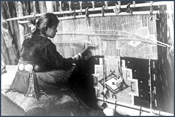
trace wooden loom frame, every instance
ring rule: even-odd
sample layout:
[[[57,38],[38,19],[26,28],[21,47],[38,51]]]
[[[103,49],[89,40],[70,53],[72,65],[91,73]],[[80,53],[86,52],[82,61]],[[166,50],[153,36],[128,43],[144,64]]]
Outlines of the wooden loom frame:
[[[42,15],[43,14],[37,14],[34,16],[35,15],[30,15],[21,17],[11,18],[7,19],[7,21],[11,21],[18,20],[18,23],[22,24],[23,23],[28,23],[28,21],[21,21],[19,20],[26,19],[36,17],[38,17]],[[78,13],[85,12],[85,9],[83,9],[81,10],[71,11],[67,11],[53,12],[54,14],[59,15],[72,15],[74,13]],[[66,20],[73,19],[84,18],[87,16],[85,15],[77,15],[76,17],[74,16],[70,16],[57,18],[60,20]],[[130,14],[122,12],[116,15],[116,13],[106,13],[105,12],[104,17],[107,16],[111,16],[126,15],[130,15]],[[132,106],[120,103],[117,103],[117,105],[126,106],[130,108],[132,108],[138,110],[141,108],[138,106]],[[155,2],[154,1],[153,6],[166,5],[166,6],[170,4],[171,3],[163,2]],[[139,4],[135,4],[135,7],[147,7],[145,6],[149,7],[150,5],[150,3],[143,3]],[[138,14],[150,14],[150,11],[134,11],[133,15]],[[101,17],[104,15],[100,14],[90,14],[89,17]],[[96,9],[90,8],[89,11],[101,11],[101,7],[97,8],[94,8]],[[144,108],[142,108],[142,111],[149,112],[150,112],[150,109]],[[160,114],[165,115],[172,115],[170,114],[165,112],[161,112]],[[113,6],[109,6],[107,10],[112,9],[115,7]],[[153,14],[159,13],[159,11],[153,11]],[[122,5],[121,8],[126,8],[126,5]],[[168,9],[166,13],[171,13],[174,11],[168,11]],[[159,115],[159,111],[154,111],[155,113]],[[109,101],[109,103],[113,103],[114,105],[114,103]],[[90,35],[88,34],[82,34],[85,35]],[[76,34],[75,33],[73,34],[78,35],[80,34]],[[169,45],[165,45],[168,47],[169,47]],[[130,6],[133,7],[133,4]],[[93,36],[97,36],[99,35],[95,35]]]

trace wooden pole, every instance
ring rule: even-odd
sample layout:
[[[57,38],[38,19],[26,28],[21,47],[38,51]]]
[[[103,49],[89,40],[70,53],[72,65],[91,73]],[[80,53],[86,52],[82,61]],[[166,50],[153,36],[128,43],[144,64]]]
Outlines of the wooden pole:
[[[2,20],[6,20],[8,18],[16,17],[16,10],[13,9],[16,4],[16,3],[15,1],[11,2],[7,2],[7,1],[5,2],[1,2],[2,7],[1,8],[1,16]],[[13,41],[15,45],[15,50],[18,50],[20,47],[20,43],[19,39],[20,41],[19,32],[19,27],[17,21],[18,20],[13,20],[15,21],[8,22],[9,29],[7,30],[9,30],[9,34],[11,34],[11,37],[12,35],[14,41]]]
[[[15,20],[26,19],[34,17],[32,16],[34,15],[30,15],[21,17],[11,18],[7,19],[7,21],[11,21]],[[62,20],[69,20],[74,19],[74,16],[66,16],[64,17],[60,17],[57,19]],[[150,14],[150,11],[137,11],[139,12],[134,12],[134,15],[140,14],[138,15],[145,14]],[[91,14],[89,15],[90,19],[92,17],[101,17],[102,16],[101,12],[100,14]],[[116,13],[105,13],[104,16],[116,16]],[[77,15],[76,18],[77,19],[85,18],[87,16],[85,15]],[[119,14],[117,15],[128,15],[128,13],[123,12]],[[61,13],[62,12],[52,12],[57,15],[64,13],[63,12]],[[38,17],[42,15],[43,14],[37,14],[34,16]],[[153,11],[153,14],[155,14],[159,11]],[[69,12],[65,12],[65,14],[69,14],[70,12],[68,13]],[[73,12],[71,12],[71,14],[73,14]]]
[[[14,26],[16,26],[14,22],[10,22],[11,25],[9,25],[7,21],[5,19],[3,13],[5,13],[9,14],[9,17],[12,17],[14,15],[14,11],[11,11],[11,9],[6,10],[8,11],[2,10],[1,15],[1,55],[3,55],[4,63],[10,65],[12,64],[13,65],[17,64],[18,60],[18,52],[15,47],[15,45],[11,42],[13,41],[15,37],[13,36],[12,36],[11,32],[15,33],[17,31],[15,30],[17,28]],[[9,5],[8,9],[11,5],[13,4],[9,4]],[[12,27],[11,29],[10,31],[10,27]],[[8,5],[7,2],[6,4]],[[16,28],[14,29],[12,28]]]
[[[68,1],[69,7],[69,11],[72,11],[71,4],[73,3],[70,1]]]
[[[33,1],[33,12],[36,13],[36,1]]]
[[[108,9],[108,1],[104,1],[105,7],[105,9]]]
[[[10,65],[11,64],[8,52],[8,50],[5,43],[3,36],[1,34],[1,61],[3,61],[5,64]],[[4,59],[2,59],[2,58],[3,58]]]
[[[174,15],[174,11],[173,13],[174,9],[174,4],[172,1],[172,4],[167,5],[167,11],[169,11],[168,14],[169,18],[168,16],[167,23],[167,27],[169,28],[168,32],[169,30],[169,35],[168,35],[170,38],[172,42],[172,46],[174,46],[174,17],[173,19]]]
[[[95,1],[91,1],[93,10],[95,10]]]
[[[19,17],[7,19],[7,21],[16,20],[28,18],[34,17],[32,15],[28,15],[28,16]],[[160,1],[162,2],[154,2],[153,6],[162,5],[169,5],[170,3],[171,2],[166,2]],[[72,11],[61,11],[63,12],[58,11],[60,12],[55,12],[53,13],[57,15],[62,14],[71,14],[74,12]],[[146,7],[150,6],[150,3],[143,3],[141,4],[135,4],[135,8],[138,7]],[[143,11],[138,12],[140,11],[136,12],[135,10],[134,14],[150,14],[150,11],[146,11],[144,12],[145,11],[141,12]],[[93,9],[94,8],[89,8],[89,11],[101,11],[101,7],[100,7]],[[97,17],[102,16],[101,14],[90,14],[89,17]],[[105,16],[116,16],[116,14],[114,13],[105,13]],[[62,18],[58,18],[61,20],[73,19],[73,17],[64,17]],[[120,15],[128,15],[128,13],[127,13],[121,12],[123,13],[117,14]],[[83,17],[84,19],[85,15],[80,15],[82,16],[78,16],[75,18],[81,18]],[[111,10],[109,9],[114,9],[115,6],[109,6],[108,9]],[[126,5],[121,5],[121,8],[126,8]],[[76,10],[76,13],[81,13],[81,10]],[[153,11],[154,14],[158,13],[158,11]],[[43,14],[38,14],[36,15],[37,17],[42,15]],[[82,12],[85,12],[85,9],[82,9]],[[132,8],[133,3],[131,6]],[[40,5],[42,5],[41,3]]]
[[[150,113],[152,113],[153,105],[153,101],[152,88],[152,82],[151,73],[150,60],[150,54],[149,57],[149,66],[148,70],[149,78],[148,77],[149,84],[148,84],[150,92]]]
[[[58,9],[59,3],[56,1],[52,1],[53,11],[52,12],[60,10]]]
[[[10,35],[9,27],[8,23],[4,20],[2,20],[1,23],[1,33],[5,42],[4,44],[5,44],[8,49],[9,58],[10,60],[10,64],[14,65],[17,64],[18,60],[17,54],[17,50],[16,50],[14,45],[12,44],[13,38],[11,34]]]
[[[80,6],[80,10],[82,13],[82,1],[79,1]]]
[[[53,5],[53,1],[45,1],[46,3],[47,12],[51,12],[50,13],[54,12]]]
[[[127,114],[127,116],[133,116],[133,112],[135,113],[134,116],[139,116],[140,112],[139,114],[140,108],[140,106],[134,105],[129,105],[121,102],[117,102],[117,112],[120,112],[124,114]],[[155,109],[154,111],[153,109],[153,113],[152,116],[156,115],[167,116],[174,116],[174,113],[170,113],[163,111],[159,112],[161,111]],[[145,107],[142,107],[142,114],[143,112],[149,114],[150,111],[150,109]],[[106,100],[107,103],[111,104],[115,104],[115,100]],[[103,102],[103,98],[101,97],[97,97],[97,99],[99,102],[100,100],[102,104]],[[126,111],[125,112],[125,113],[122,112]],[[151,115],[147,115],[149,116]],[[123,110],[125,111],[122,111]]]
[[[59,11],[62,12],[62,1],[59,1]]]
[[[17,9],[17,17],[23,17],[23,11],[22,2],[21,1],[17,1],[15,6],[18,6],[16,7]],[[24,26],[19,24],[18,27],[19,25],[19,34],[20,40],[19,38],[20,42],[20,44],[19,51],[21,48],[22,44],[24,40]]]
[[[46,6],[45,1],[39,1],[39,5],[40,13],[42,14],[47,12],[47,10]]]

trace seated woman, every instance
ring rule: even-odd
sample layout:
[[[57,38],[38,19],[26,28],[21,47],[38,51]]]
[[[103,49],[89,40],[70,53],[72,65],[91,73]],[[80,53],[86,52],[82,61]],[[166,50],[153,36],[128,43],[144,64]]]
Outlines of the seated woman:
[[[69,88],[67,84],[68,79],[73,69],[74,68],[73,63],[75,63],[81,58],[86,55],[87,51],[92,48],[93,48],[93,46],[89,46],[86,48],[80,53],[71,58],[64,58],[57,52],[56,47],[49,38],[53,38],[56,34],[59,21],[55,14],[49,13],[47,13],[42,16],[39,19],[36,23],[36,28],[34,32],[32,34],[31,38],[24,40],[21,51],[20,52],[20,57],[18,66],[18,70],[11,86],[11,90],[19,92],[23,94],[25,94],[25,96],[32,96],[38,99],[39,101],[40,96],[43,94],[57,95],[58,94],[62,91],[66,91],[70,93],[71,92],[73,97],[77,99],[78,99],[78,103],[80,103],[85,110],[89,108],[76,96],[75,96]]]

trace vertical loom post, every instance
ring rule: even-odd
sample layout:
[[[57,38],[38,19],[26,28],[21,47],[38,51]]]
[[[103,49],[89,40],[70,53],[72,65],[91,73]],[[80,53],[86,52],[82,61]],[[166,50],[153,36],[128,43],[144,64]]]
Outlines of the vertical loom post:
[[[13,65],[17,64],[18,61],[17,52],[15,48],[13,42],[12,44],[13,38],[13,37],[10,32],[9,27],[9,26],[6,20],[3,19],[3,21],[1,21],[1,35],[2,33],[1,38],[3,37],[5,44],[4,42],[5,45],[3,46],[7,47],[10,60],[10,63]]]
[[[106,78],[106,66],[105,55],[103,58],[103,87],[104,85],[103,90],[103,92],[106,86],[105,84]],[[103,104],[104,102],[104,94],[103,96]]]
[[[62,1],[59,1],[59,10],[61,13],[62,9]]]
[[[41,14],[43,14],[47,12],[47,10],[46,6],[45,1],[39,1],[39,7]]]
[[[53,1],[45,1],[46,3],[47,12],[52,12],[50,13],[54,12]]]
[[[136,1],[133,1],[133,7],[135,8]]]
[[[20,38],[20,46],[19,51],[21,48],[22,44],[24,40],[24,26],[18,23],[19,28],[19,32],[20,36],[19,34]],[[18,1],[17,4],[18,8],[17,9],[17,17],[19,17],[23,16],[23,10],[22,1]]]
[[[85,15],[86,25],[89,26],[90,26],[90,22],[89,13],[89,9],[88,6],[85,10]]]
[[[79,1],[80,6],[80,10],[82,13],[82,1]]]
[[[36,1],[33,1],[33,12],[36,13]]]
[[[71,1],[68,1],[69,7],[69,11],[72,11],[71,5]]]
[[[105,7],[105,9],[108,9],[108,1],[104,1]]]
[[[149,79],[150,93],[150,113],[152,113],[152,97],[153,99],[152,94],[152,84],[151,73],[150,60],[150,54],[149,57],[149,70],[148,68],[149,72],[148,70],[149,75]]]
[[[117,1],[117,2],[119,6],[120,9],[121,6],[121,1]]]
[[[93,10],[95,10],[95,1],[91,1]]]
[[[173,18],[174,14],[173,10],[174,12],[174,7],[173,3],[169,4],[167,6],[168,17],[169,16],[167,21],[167,25],[169,28],[169,36],[172,42],[172,46],[174,50],[174,21]]]

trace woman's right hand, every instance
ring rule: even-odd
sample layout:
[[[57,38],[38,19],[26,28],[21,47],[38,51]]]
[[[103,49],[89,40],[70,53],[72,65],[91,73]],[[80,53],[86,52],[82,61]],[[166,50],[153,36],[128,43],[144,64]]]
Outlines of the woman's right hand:
[[[90,50],[93,49],[97,48],[97,46],[95,45],[91,45],[93,44],[89,45],[81,52],[82,57],[87,60],[89,58],[93,55],[92,54]]]
[[[97,46],[90,44],[92,45],[89,45],[79,53],[73,57],[72,57],[75,61],[79,61],[78,60],[83,58],[87,60],[87,59],[91,57],[91,53],[90,49],[94,49],[98,47]]]
[[[95,45],[91,45],[93,44],[89,45],[85,48],[85,49],[81,51],[82,56],[84,56],[89,55],[87,54],[91,52],[90,49],[94,49],[98,47]]]

